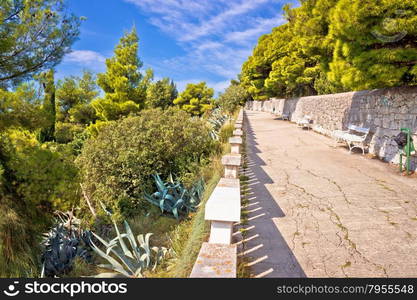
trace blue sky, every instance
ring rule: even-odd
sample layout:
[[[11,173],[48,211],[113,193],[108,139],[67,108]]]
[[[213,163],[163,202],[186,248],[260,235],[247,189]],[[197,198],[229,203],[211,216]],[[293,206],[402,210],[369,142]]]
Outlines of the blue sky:
[[[272,28],[283,23],[282,14],[282,7],[285,3],[296,2],[295,0],[198,0],[194,1],[180,0],[67,0],[69,9],[77,15],[88,17],[82,24],[80,38],[72,47],[73,52],[68,54],[57,68],[59,78],[70,75],[79,75],[84,68],[96,72],[103,72],[105,68],[104,59],[112,56],[114,48],[125,30],[129,30],[135,25],[139,35],[139,56],[144,63],[144,69],[151,68],[155,71],[155,78],[170,77],[175,81],[179,90],[183,89],[187,83],[205,81],[218,92],[222,91],[239,72],[242,64],[251,53],[259,37],[263,34],[271,32]]]

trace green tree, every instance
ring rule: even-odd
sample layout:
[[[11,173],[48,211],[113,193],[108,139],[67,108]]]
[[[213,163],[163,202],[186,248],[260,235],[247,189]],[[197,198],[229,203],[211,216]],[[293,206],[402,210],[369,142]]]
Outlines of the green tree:
[[[349,90],[356,90],[408,85],[417,85],[417,2],[413,0],[388,0],[376,1],[366,0],[362,1],[356,0],[340,0],[331,15],[331,25],[329,38],[334,47],[333,58],[330,64],[329,80]]]
[[[65,54],[70,51],[70,47],[79,35],[79,25],[80,21],[74,15],[66,13],[66,9],[63,0],[2,0],[0,7],[0,86],[6,87],[11,84],[15,84],[42,70],[51,68],[57,65]]]
[[[156,107],[166,108],[173,105],[173,101],[178,97],[178,92],[175,85],[173,81],[168,78],[164,78],[161,80],[159,80],[149,85],[149,88],[147,89],[146,106],[148,108],[158,108]]]
[[[213,108],[213,99],[214,91],[212,88],[208,88],[205,82],[201,82],[196,84],[187,84],[186,89],[174,100],[174,104],[179,106],[183,110],[195,116],[201,116],[207,111]]]
[[[39,138],[41,142],[55,141],[55,135],[56,113],[55,90],[54,74],[54,70],[50,70],[40,74],[39,79],[44,91],[44,98],[43,109],[46,115],[48,120],[48,124],[42,129],[39,135]]]
[[[116,47],[114,52],[115,54],[113,57],[106,60],[107,69],[105,73],[98,74],[98,85],[102,88],[105,93],[104,98],[100,98],[92,102],[92,104],[101,120],[115,120],[122,116],[125,116],[139,111],[144,104],[146,94],[142,82],[143,76],[140,72],[142,64],[138,56],[138,38],[135,27],[129,32],[125,33]],[[144,79],[149,80],[149,75]]]
[[[24,82],[17,87],[15,91],[9,91],[0,89],[0,132],[12,127],[17,128],[22,128],[27,129],[33,132],[48,125],[48,120],[47,116],[42,108],[42,103],[43,101],[38,88],[36,87],[34,82]]]
[[[288,5],[284,7],[284,14],[288,22],[273,29],[271,33],[260,38],[257,46],[254,50],[253,54],[243,66],[242,71],[242,84],[256,100],[263,100],[272,97],[286,97],[308,95],[313,95],[324,89],[323,73],[327,72],[328,61],[333,49],[325,42],[329,26],[329,20],[328,13],[338,0],[305,0],[300,7],[292,9]],[[315,83],[320,79],[321,86]]]
[[[85,106],[90,104],[93,99],[97,97],[99,93],[94,74],[88,71],[84,71],[82,77],[71,76],[58,81],[56,93],[57,105],[59,107],[58,120],[64,122],[71,122],[71,110],[74,114],[78,109],[83,111]]]
[[[379,1],[341,0],[303,0],[297,8],[284,7],[284,15],[288,22],[273,29],[271,33],[261,37],[252,54],[242,66],[241,85],[257,100],[263,100],[273,97],[285,97],[302,96],[365,89],[417,84],[417,54],[415,41],[417,34],[417,2],[412,0],[383,0]]]
[[[250,94],[247,92],[248,91],[239,85],[235,84],[232,81],[232,84],[228,87],[224,93],[219,96],[218,100],[218,104],[223,111],[228,113],[232,113],[235,112],[238,107],[243,105],[248,101],[251,99]]]

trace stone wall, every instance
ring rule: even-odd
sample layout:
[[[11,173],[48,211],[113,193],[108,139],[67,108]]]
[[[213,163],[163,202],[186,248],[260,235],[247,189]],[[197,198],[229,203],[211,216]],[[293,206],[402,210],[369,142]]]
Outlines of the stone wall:
[[[271,99],[267,101],[259,101],[249,102],[246,108],[252,110],[270,112],[278,115],[283,114],[289,114],[291,122],[295,122],[305,115],[311,116],[313,120],[313,130],[331,136],[334,130],[346,130],[349,124],[370,128],[369,141],[369,152],[388,162],[399,163],[398,148],[392,137],[398,134],[401,128],[410,128],[413,133],[414,142],[417,147],[417,87],[402,87],[394,88],[316,96],[287,99]],[[415,169],[417,164],[413,163]]]

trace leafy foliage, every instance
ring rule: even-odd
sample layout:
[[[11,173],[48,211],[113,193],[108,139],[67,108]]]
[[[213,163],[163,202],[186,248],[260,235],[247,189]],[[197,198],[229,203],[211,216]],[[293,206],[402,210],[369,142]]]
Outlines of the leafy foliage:
[[[164,79],[156,81],[155,83],[150,84],[147,90],[146,103],[146,108],[155,108],[159,107],[163,109],[173,105],[173,101],[177,98],[178,92],[175,85],[173,81],[168,78],[164,78]]]
[[[213,101],[214,90],[207,87],[205,82],[201,82],[197,84],[187,84],[186,89],[180,94],[178,98],[174,100],[174,104],[179,106],[183,110],[195,116],[201,116],[207,111],[211,110],[213,107],[212,103]]]
[[[114,213],[116,218],[127,217],[137,213],[145,208],[147,203],[143,198],[143,192],[153,190],[152,175],[156,173],[167,176],[171,173],[177,174],[180,180],[184,180],[195,171],[199,162],[210,154],[214,146],[213,142],[209,136],[207,125],[203,120],[190,118],[188,114],[175,108],[170,108],[164,111],[160,109],[146,110],[142,111],[139,116],[126,118],[118,122],[112,122],[100,130],[97,137],[87,141],[77,162],[83,173],[84,187],[90,192],[93,203],[97,208],[98,201],[102,201]]]
[[[417,2],[412,0],[378,1],[353,1],[339,0],[331,15],[331,23],[329,37],[334,46],[333,60],[330,65],[329,79],[340,84],[345,88],[354,90],[396,86],[403,85],[417,85]]]
[[[73,15],[67,13],[62,0],[4,0],[0,7],[0,86],[6,87],[11,84],[15,84],[42,70],[54,67],[70,49],[70,47],[78,36],[79,30],[78,31],[80,21]]]
[[[43,109],[47,117],[48,123],[46,127],[42,128],[39,134],[39,138],[41,142],[49,142],[55,140],[55,132],[56,114],[55,91],[54,72],[52,69],[39,75],[39,79],[42,85],[44,92],[44,100]]]
[[[35,273],[37,262],[35,255],[39,248],[39,236],[49,224],[51,215],[54,209],[66,210],[77,203],[79,198],[78,191],[77,171],[70,158],[40,145],[34,134],[24,130],[10,129],[0,134],[0,250],[0,273],[9,276],[21,276]]]
[[[263,100],[272,97],[285,97],[309,95],[355,90],[417,84],[416,77],[417,53],[415,39],[417,35],[417,6],[414,0],[404,1],[396,0],[392,1],[306,0],[297,8],[284,7],[287,23],[273,29],[272,33],[262,36],[252,54],[243,65],[241,76],[242,86],[257,100]]]
[[[146,200],[160,208],[162,213],[167,212],[172,214],[177,220],[181,214],[185,215],[196,210],[200,202],[202,194],[204,190],[204,182],[200,180],[188,191],[179,181],[175,182],[170,174],[167,182],[162,181],[158,174],[153,175],[157,189],[157,191],[151,195],[150,195],[145,192],[144,196]]]
[[[84,124],[88,124],[95,120],[95,110],[89,105],[99,94],[94,74],[88,71],[84,71],[82,77],[71,76],[58,81],[56,91],[57,104],[59,108],[57,120],[63,122],[70,122]]]
[[[45,112],[42,108],[41,96],[39,94],[38,89],[36,89],[33,82],[27,82],[19,85],[15,91],[8,91],[0,89],[0,132],[5,130],[8,128],[23,128],[31,131],[35,131],[48,125],[48,118]]]
[[[218,100],[218,104],[221,109],[226,113],[231,114],[235,112],[238,107],[244,105],[246,102],[250,100],[250,94],[241,86],[237,84],[231,84],[226,90],[223,94],[221,94]]]
[[[110,120],[115,120],[122,116],[126,116],[132,113],[138,112],[144,103],[146,95],[146,90],[141,83],[143,76],[139,71],[143,64],[138,57],[138,38],[135,27],[131,31],[126,33],[120,40],[114,51],[115,56],[106,60],[107,72],[98,74],[97,84],[102,88],[105,93],[105,97],[95,100],[92,104],[101,120],[109,121]],[[150,74],[148,77],[154,75]]]

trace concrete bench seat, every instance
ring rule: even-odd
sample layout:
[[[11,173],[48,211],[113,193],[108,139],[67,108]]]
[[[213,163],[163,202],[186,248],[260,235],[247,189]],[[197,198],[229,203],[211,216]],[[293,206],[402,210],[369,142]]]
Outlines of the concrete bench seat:
[[[211,220],[210,243],[231,244],[231,238],[233,230],[233,222],[240,222],[241,211],[240,183],[239,179],[223,178],[222,177],[207,202],[205,208],[205,220]]]
[[[191,273],[190,278],[236,278],[237,266],[237,249],[236,245],[213,244],[207,243],[203,243],[198,256]]]

